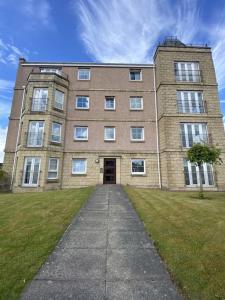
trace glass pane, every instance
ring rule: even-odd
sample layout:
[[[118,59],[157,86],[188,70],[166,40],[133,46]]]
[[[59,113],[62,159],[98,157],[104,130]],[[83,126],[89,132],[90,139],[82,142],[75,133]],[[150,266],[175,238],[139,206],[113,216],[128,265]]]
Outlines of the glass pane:
[[[138,98],[132,98],[130,99],[131,103],[131,108],[134,109],[141,109],[142,107],[142,99],[137,97]]]
[[[207,165],[207,172],[209,185],[213,185],[214,183],[213,177],[212,166],[208,164]]]
[[[64,93],[60,91],[56,90],[55,93],[55,107],[61,109],[63,108],[64,97]]]
[[[73,160],[73,173],[85,173],[85,162],[87,162],[83,159],[75,159],[77,160]]]
[[[106,98],[105,101],[105,108],[110,109],[114,109],[115,105],[115,99],[113,98]]]
[[[191,165],[192,179],[192,184],[197,184],[198,183],[197,178],[197,173],[196,166],[195,165]]]
[[[59,159],[51,158],[49,162],[49,170],[57,170],[58,160]]]
[[[80,96],[81,97],[77,97],[76,104],[77,108],[88,108],[89,106],[89,102],[88,97],[84,97]]]
[[[25,164],[25,173],[24,180],[24,184],[29,184],[31,171],[31,161],[30,159],[26,159]]]
[[[82,69],[78,70],[78,78],[82,80],[88,80],[90,77],[90,70],[85,69]]]
[[[144,173],[144,160],[133,160],[132,163],[132,172],[135,173]]]
[[[136,127],[138,128],[132,128],[132,139],[137,140],[142,140],[143,138],[143,128],[142,128]]]
[[[107,128],[105,128],[105,139],[113,140],[115,137],[115,128],[109,127]]]
[[[184,171],[185,181],[185,185],[190,185],[190,180],[188,166],[186,159],[184,162]]]

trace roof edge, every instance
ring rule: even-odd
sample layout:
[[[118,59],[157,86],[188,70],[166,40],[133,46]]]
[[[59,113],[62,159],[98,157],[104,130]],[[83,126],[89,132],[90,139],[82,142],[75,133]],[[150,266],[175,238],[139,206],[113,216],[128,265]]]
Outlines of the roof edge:
[[[125,67],[136,68],[153,68],[154,66],[154,64],[136,64],[116,63],[104,63],[84,62],[29,62],[25,61],[20,64],[23,66],[56,66],[61,67],[59,66],[64,66],[71,67],[69,66],[80,67],[92,67],[90,66],[97,67],[122,67],[127,68]]]

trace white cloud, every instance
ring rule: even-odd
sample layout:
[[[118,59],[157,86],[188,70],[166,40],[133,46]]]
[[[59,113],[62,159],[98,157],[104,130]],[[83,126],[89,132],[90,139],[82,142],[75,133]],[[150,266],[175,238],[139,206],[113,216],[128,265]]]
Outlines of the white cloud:
[[[14,43],[9,43],[5,41],[3,41],[0,37],[0,63],[6,64],[10,64],[17,65],[18,63],[19,57],[22,57],[27,58],[29,51],[26,49],[20,49],[13,44]]]
[[[203,7],[200,5],[198,0],[169,1],[170,0],[118,0],[110,1],[100,0],[96,1],[88,0],[73,0],[73,9],[75,14],[79,15],[80,23],[81,37],[89,53],[96,60],[102,62],[147,63],[151,62],[154,50],[158,42],[168,35],[176,36],[185,43],[203,43],[207,42],[213,47],[213,55],[220,89],[225,89],[225,12],[224,7],[220,7],[220,13],[217,11],[211,12],[211,20],[204,21],[202,14]]]
[[[28,18],[29,18],[32,23],[38,25],[38,26],[53,27],[53,22],[51,14],[52,9],[48,1],[49,0],[38,0],[40,1],[32,0],[22,0],[20,4],[21,12]]]
[[[119,0],[111,1],[99,0],[98,2],[89,0],[85,1],[80,0],[77,6],[77,1],[74,2],[74,10],[76,14],[78,8],[81,24],[82,38],[90,54],[99,61],[106,62],[128,62],[132,63],[149,62],[152,60],[152,56],[156,43],[166,34],[178,35],[185,42],[193,41],[196,35],[196,28],[200,26],[199,15],[199,11],[196,0],[189,0],[181,1],[181,4],[171,6],[170,1],[160,0]]]
[[[9,80],[0,79],[0,92],[12,92],[14,86],[14,82]]]
[[[4,156],[4,151],[6,139],[7,133],[8,128],[7,127],[5,128],[0,127],[0,162],[3,162]]]

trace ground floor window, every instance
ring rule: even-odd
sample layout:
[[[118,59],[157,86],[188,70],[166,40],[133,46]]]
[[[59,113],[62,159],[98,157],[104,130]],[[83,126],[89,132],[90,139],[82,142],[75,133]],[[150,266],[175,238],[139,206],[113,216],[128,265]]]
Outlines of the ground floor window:
[[[38,186],[39,177],[40,169],[40,162],[42,160],[38,157],[25,157],[24,165],[23,180],[23,186]]]
[[[58,169],[59,159],[57,158],[49,158],[48,173],[48,179],[58,179]]]
[[[87,163],[86,159],[73,159],[72,162],[72,174],[86,174],[87,170]]]
[[[141,159],[132,159],[131,162],[131,173],[134,174],[145,174],[145,160]]]
[[[184,167],[185,185],[188,186],[198,186],[200,182],[200,175],[202,179],[202,184],[205,186],[210,186],[214,185],[213,169],[211,164],[203,164],[203,166],[199,169],[200,168],[196,166],[185,159],[184,160]]]

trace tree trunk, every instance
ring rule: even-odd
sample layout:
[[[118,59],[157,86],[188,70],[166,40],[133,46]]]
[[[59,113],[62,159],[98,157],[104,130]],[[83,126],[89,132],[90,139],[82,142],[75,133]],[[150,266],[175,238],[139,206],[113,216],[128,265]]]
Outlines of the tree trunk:
[[[199,166],[198,164],[199,172],[199,197],[200,199],[204,199],[203,186],[202,182],[201,169],[201,165],[202,167],[201,163]]]

